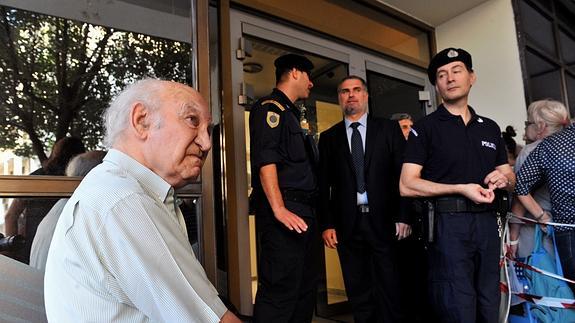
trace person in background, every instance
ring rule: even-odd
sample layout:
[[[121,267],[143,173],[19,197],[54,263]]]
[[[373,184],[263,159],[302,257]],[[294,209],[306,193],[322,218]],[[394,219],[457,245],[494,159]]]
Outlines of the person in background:
[[[506,147],[508,159],[510,166],[515,167],[516,159],[522,148],[522,146],[518,145],[513,138],[517,135],[515,129],[511,126],[507,126],[505,131],[502,132],[502,136]]]
[[[401,128],[403,134],[406,140],[408,139],[409,133],[413,125],[413,120],[410,114],[406,113],[396,113],[392,115],[390,119],[398,121],[399,124]]]
[[[34,267],[44,272],[50,245],[57,222],[64,207],[68,199],[64,198],[59,200],[50,210],[39,224],[31,246],[30,261],[30,266]],[[99,151],[91,151],[75,156],[69,163],[66,172],[66,176],[73,176],[84,177],[93,168],[102,162],[102,161],[107,152]]]
[[[432,59],[427,70],[430,82],[434,85],[443,102],[434,112],[417,122],[413,127],[409,136],[400,181],[401,196],[426,198],[433,206],[426,214],[434,214],[433,240],[428,249],[429,269],[429,293],[436,320],[444,323],[483,322],[498,322],[500,299],[499,281],[500,273],[499,267],[501,219],[497,216],[499,203],[493,203],[496,197],[495,189],[513,190],[515,175],[507,160],[506,152],[500,130],[495,122],[478,114],[468,105],[469,93],[476,80],[471,55],[463,49],[447,48],[436,54]]]
[[[26,240],[23,249],[8,252],[7,255],[27,264],[29,263],[30,251],[37,227],[44,217],[59,199],[35,198],[20,198],[14,200],[5,214],[5,235],[10,236],[18,234],[22,234]],[[54,145],[48,159],[43,162],[42,167],[29,174],[35,176],[47,175],[56,176],[64,176],[68,162],[75,156],[85,152],[85,147],[81,140],[76,137],[65,137],[58,140]]]
[[[575,170],[575,127],[567,117],[557,126],[566,128],[545,138],[533,149],[517,173],[517,185],[515,192],[519,201],[535,220],[544,223],[551,221],[563,224],[575,224]],[[575,279],[575,230],[570,227],[563,227],[559,226],[554,228],[557,249],[565,277],[569,279]],[[534,196],[535,190],[543,185],[548,188],[550,200],[550,209],[536,200]],[[540,121],[538,127],[545,127],[544,123]],[[575,286],[570,284],[571,289],[575,291]]]
[[[525,146],[518,155],[515,166],[515,172],[518,173],[521,167],[531,152],[540,144],[543,139],[564,129],[568,124],[568,112],[565,106],[560,102],[548,99],[532,102],[528,108],[528,118],[525,124],[525,135],[530,143]],[[512,257],[527,257],[533,252],[533,242],[534,230],[532,225],[526,225],[522,222],[515,219],[510,219],[510,243],[509,250]],[[551,212],[551,205],[548,185],[545,183],[533,191],[532,195],[536,202],[547,212]],[[528,213],[518,200],[514,199],[511,210],[513,214],[520,216],[534,218],[532,214]],[[546,246],[552,255],[554,255],[550,239],[546,239]]]
[[[44,280],[45,307],[48,320],[55,322],[141,322],[145,321],[168,322],[239,322],[238,318],[225,307],[192,251],[182,214],[176,203],[175,189],[182,187],[197,179],[211,146],[210,130],[211,118],[207,104],[198,92],[184,84],[154,79],[143,79],[129,86],[116,97],[105,112],[104,121],[106,132],[104,141],[109,150],[102,163],[94,168],[82,181],[63,209],[55,229],[48,255]]]
[[[249,118],[252,177],[252,193],[259,247],[258,262],[258,287],[254,308],[254,321],[263,323],[274,322],[311,322],[316,302],[316,287],[319,276],[319,239],[315,207],[316,203],[317,183],[316,164],[317,158],[315,144],[304,132],[300,124],[300,112],[294,103],[298,100],[307,98],[313,85],[309,78],[314,65],[306,57],[294,54],[287,54],[275,59],[276,87],[269,96],[263,97],[252,107]]]

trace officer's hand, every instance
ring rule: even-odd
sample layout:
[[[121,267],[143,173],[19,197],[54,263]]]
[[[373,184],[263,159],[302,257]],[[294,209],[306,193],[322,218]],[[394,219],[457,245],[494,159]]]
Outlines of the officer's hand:
[[[325,246],[333,249],[336,248],[336,247],[338,243],[337,239],[336,230],[334,229],[327,229],[323,232],[322,236]]]
[[[478,204],[483,203],[492,203],[495,197],[495,194],[492,189],[487,189],[477,184],[464,184],[460,187],[462,188],[461,193],[463,195],[474,202]]]
[[[290,230],[294,230],[299,233],[305,232],[308,227],[305,221],[301,218],[287,209],[286,210],[285,206],[273,212],[276,219],[286,226]]]
[[[229,311],[226,311],[222,317],[220,322],[223,323],[241,323],[241,320],[234,314],[228,310]]]
[[[412,232],[411,225],[399,222],[397,223],[395,223],[396,231],[396,236],[398,240],[400,240],[408,237]]]
[[[493,190],[497,188],[501,189],[505,189],[510,183],[509,179],[501,172],[499,170],[495,170],[488,174],[484,180],[484,182],[489,188]]]

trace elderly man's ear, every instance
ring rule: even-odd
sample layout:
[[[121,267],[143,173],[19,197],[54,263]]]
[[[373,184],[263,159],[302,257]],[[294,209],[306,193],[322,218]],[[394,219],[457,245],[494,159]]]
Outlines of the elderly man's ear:
[[[141,103],[137,103],[132,109],[131,118],[131,123],[132,129],[135,133],[139,139],[146,139],[147,137],[151,122],[151,117],[150,119],[151,114],[149,110]]]

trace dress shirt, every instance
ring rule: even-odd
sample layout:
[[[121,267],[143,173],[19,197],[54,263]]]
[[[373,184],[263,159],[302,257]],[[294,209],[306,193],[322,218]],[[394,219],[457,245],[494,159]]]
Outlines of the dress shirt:
[[[572,125],[562,131],[546,138],[534,149],[520,169],[517,175],[516,193],[519,195],[526,195],[539,185],[545,182],[548,184],[551,201],[552,214],[554,222],[571,224],[575,224],[575,125]],[[557,227],[555,231],[561,231],[570,230],[569,228]]]
[[[364,154],[365,154],[366,141],[367,123],[367,113],[365,113],[360,119],[355,122],[361,123],[357,128],[361,136],[363,146]],[[348,146],[351,154],[351,138],[353,130],[350,125],[355,121],[351,121],[344,117],[344,121],[346,129],[346,133],[348,142]],[[357,196],[357,204],[359,205],[368,204],[368,200],[367,191],[363,193],[356,192]]]
[[[55,322],[78,322],[89,321],[112,322],[218,322],[227,309],[218,297],[218,293],[208,280],[202,267],[194,255],[173,203],[173,188],[156,174],[122,152],[112,148],[101,163],[85,177],[64,208],[56,227],[47,260],[45,276],[45,301],[48,320]]]

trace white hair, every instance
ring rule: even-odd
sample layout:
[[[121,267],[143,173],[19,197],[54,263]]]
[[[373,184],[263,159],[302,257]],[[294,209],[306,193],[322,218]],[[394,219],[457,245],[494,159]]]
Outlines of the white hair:
[[[536,124],[545,123],[550,134],[556,133],[569,125],[569,116],[567,108],[560,102],[549,99],[545,99],[532,102],[528,108],[528,115]]]
[[[66,171],[66,176],[85,176],[90,170],[96,166],[101,163],[107,152],[99,150],[96,150],[83,153],[76,156],[71,160],[67,166]]]
[[[161,92],[165,87],[166,83],[160,79],[147,78],[138,81],[128,86],[114,98],[110,105],[104,113],[103,118],[105,129],[104,145],[109,148],[113,146],[130,124],[130,115],[132,106],[137,103],[141,103],[152,112],[151,116],[157,116],[156,112],[160,106]],[[154,121],[159,123],[159,118]]]

